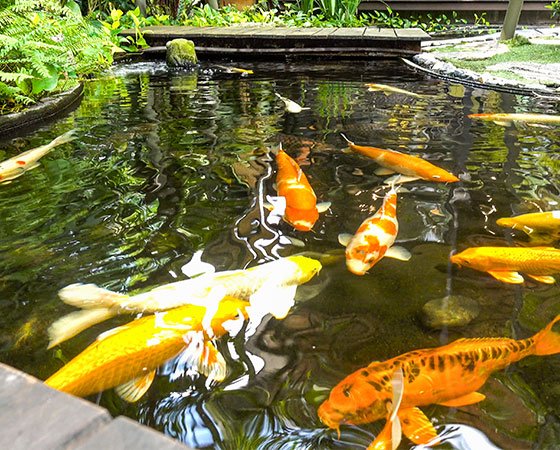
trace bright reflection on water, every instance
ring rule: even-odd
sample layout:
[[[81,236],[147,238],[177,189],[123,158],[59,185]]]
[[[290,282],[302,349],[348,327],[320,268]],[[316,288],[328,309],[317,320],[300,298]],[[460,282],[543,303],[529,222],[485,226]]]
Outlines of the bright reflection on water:
[[[197,250],[204,250],[202,259],[222,270],[241,268],[303,251],[331,255],[319,277],[299,289],[296,307],[284,321],[268,319],[255,330],[243,330],[236,338],[220,340],[219,347],[228,362],[229,374],[223,383],[210,383],[178,359],[163,365],[149,393],[135,405],[126,404],[111,391],[102,394],[100,403],[114,414],[125,414],[195,447],[229,449],[328,449],[366,448],[384,423],[342,427],[340,437],[320,424],[315,411],[331,389],[345,375],[376,360],[383,360],[413,349],[440,345],[461,337],[494,336],[528,337],[560,312],[559,288],[529,282],[524,287],[504,285],[479,272],[452,269],[448,262],[449,253],[474,245],[514,243],[513,235],[494,225],[497,218],[526,212],[559,209],[560,128],[473,122],[465,116],[475,112],[521,112],[556,113],[559,105],[551,100],[518,97],[444,83],[414,74],[397,62],[377,61],[366,63],[352,61],[341,64],[242,64],[256,73],[248,78],[203,67],[198,74],[169,73],[161,63],[145,63],[119,67],[106,78],[88,83],[82,105],[67,117],[23,137],[0,142],[1,160],[41,144],[74,127],[80,139],[44,157],[41,167],[0,188],[0,312],[0,360],[44,379],[90,343],[99,333],[129,320],[125,316],[94,327],[48,352],[46,330],[52,322],[73,309],[57,300],[57,290],[73,282],[90,282],[123,292],[143,289],[185,278],[180,269]],[[423,408],[442,434],[437,449],[554,448],[560,444],[560,357],[530,357],[493,376],[481,390],[488,398],[476,405],[456,409],[434,405]],[[379,207],[382,178],[374,174],[377,165],[363,157],[342,153],[341,131],[358,143],[417,154],[459,175],[462,181],[454,186],[414,182],[398,198],[399,242],[413,253],[410,263],[384,259],[363,278],[349,274],[341,260],[337,234],[353,232],[362,220]],[[300,163],[321,201],[332,201],[332,209],[321,216],[312,233],[297,232],[270,215],[263,205],[266,195],[274,194],[274,167],[266,149],[280,143]],[[470,297],[480,305],[480,315],[470,324],[459,329],[430,330],[421,325],[419,314],[425,302],[450,294]],[[367,91],[364,82],[386,83],[424,95],[423,99]],[[311,108],[298,115],[286,115],[275,91]],[[303,242],[303,248],[292,245],[290,237]],[[412,448],[406,439],[400,448]]]

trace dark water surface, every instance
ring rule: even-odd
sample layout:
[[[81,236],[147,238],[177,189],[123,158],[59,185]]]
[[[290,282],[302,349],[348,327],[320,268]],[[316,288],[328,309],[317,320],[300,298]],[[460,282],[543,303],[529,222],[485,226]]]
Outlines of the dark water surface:
[[[41,144],[70,129],[77,128],[78,140],[57,149],[42,160],[42,165],[0,189],[0,360],[44,380],[94,340],[99,333],[131,319],[124,316],[98,325],[51,350],[46,350],[48,325],[73,309],[57,298],[58,289],[75,282],[89,282],[126,293],[182,279],[181,268],[196,250],[204,249],[203,259],[221,270],[242,268],[305,250],[336,255],[315,280],[299,288],[296,306],[284,321],[266,320],[247,341],[242,334],[219,343],[231,370],[223,383],[210,383],[197,373],[176,374],[170,364],[161,369],[146,396],[133,406],[122,401],[112,390],[102,394],[98,401],[115,415],[126,415],[197,448],[242,449],[365,449],[384,423],[342,427],[340,436],[322,426],[315,412],[333,386],[351,372],[373,361],[387,359],[413,349],[438,346],[461,337],[529,337],[560,312],[559,287],[528,282],[523,286],[507,286],[480,272],[449,267],[449,253],[474,245],[501,245],[528,241],[496,226],[495,219],[520,213],[559,209],[560,127],[508,126],[471,121],[466,114],[482,112],[557,112],[558,102],[477,90],[426,78],[393,61],[352,62],[341,64],[239,64],[256,72],[248,77],[201,70],[198,74],[170,73],[157,62],[115,68],[115,74],[87,84],[84,101],[71,115],[22,138],[0,141],[0,160]],[[492,376],[481,390],[488,398],[479,404],[460,408],[433,406],[423,408],[444,438],[436,448],[495,449],[560,448],[560,356],[529,357]],[[341,130],[357,143],[400,150],[423,157],[461,176],[455,186],[415,181],[398,198],[399,242],[413,253],[409,262],[384,259],[364,277],[353,276],[336,256],[338,233],[353,233],[362,220],[378,208],[382,200],[374,195],[384,179],[373,174],[377,165],[363,157],[342,153]],[[265,150],[281,142],[290,155],[298,160],[321,201],[333,202],[311,233],[296,232],[288,224],[268,225],[260,198],[273,193],[274,167]],[[469,326],[434,331],[423,326],[419,314],[425,302],[450,294],[465,296],[477,301],[481,313]],[[423,98],[367,91],[363,82],[385,83],[423,94]],[[295,116],[285,113],[275,91],[310,108]],[[283,235],[304,241],[304,249],[290,244]],[[401,449],[413,446],[404,438]]]

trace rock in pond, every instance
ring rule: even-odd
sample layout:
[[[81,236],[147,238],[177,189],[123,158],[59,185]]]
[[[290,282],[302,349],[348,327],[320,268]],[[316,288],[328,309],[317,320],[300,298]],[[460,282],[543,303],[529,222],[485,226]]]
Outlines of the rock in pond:
[[[440,329],[446,327],[458,327],[465,326],[477,317],[480,311],[479,303],[471,298],[459,295],[451,295],[445,297],[431,300],[423,306],[421,315],[422,323],[426,326],[433,329]]]
[[[195,50],[194,42],[190,40],[179,38],[181,39],[174,39],[166,43],[166,62],[169,67],[194,67],[198,62]]]

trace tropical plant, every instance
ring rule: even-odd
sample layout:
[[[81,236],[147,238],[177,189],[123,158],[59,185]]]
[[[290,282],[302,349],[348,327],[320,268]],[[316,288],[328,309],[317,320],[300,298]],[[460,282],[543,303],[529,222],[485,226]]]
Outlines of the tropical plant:
[[[551,10],[551,18],[556,19],[560,18],[560,0],[554,0],[554,1],[544,7],[550,10]]]

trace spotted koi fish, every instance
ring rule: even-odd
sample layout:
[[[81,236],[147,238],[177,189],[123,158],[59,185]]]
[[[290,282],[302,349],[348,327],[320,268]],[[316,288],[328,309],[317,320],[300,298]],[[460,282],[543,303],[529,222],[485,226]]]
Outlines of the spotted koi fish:
[[[411,256],[407,249],[393,245],[398,232],[398,223],[396,215],[397,205],[397,190],[394,185],[386,195],[380,209],[372,216],[364,220],[354,235],[341,233],[338,237],[339,242],[346,247],[346,264],[349,271],[357,275],[363,275],[372,267],[385,256],[407,261]]]
[[[530,355],[548,355],[560,353],[559,314],[550,324],[532,337],[520,340],[501,338],[460,339],[444,346],[430,349],[415,350],[383,362],[375,362],[349,375],[332,389],[328,398],[318,409],[319,418],[328,427],[338,430],[343,423],[357,425],[372,422],[386,417],[393,394],[392,379],[396,370],[402,370],[404,377],[402,400],[397,415],[400,420],[403,434],[416,444],[426,444],[437,437],[436,430],[430,421],[418,407],[434,404],[455,407],[473,404],[484,400],[485,396],[477,391],[484,385],[490,374]]]
[[[64,133],[47,144],[36,148],[28,150],[0,163],[0,183],[8,182],[22,175],[27,171],[39,166],[38,160],[58,146],[71,141],[75,139],[74,130]]]
[[[533,243],[540,242],[551,242],[560,237],[560,211],[556,210],[557,211],[541,212],[524,214],[513,217],[503,218],[498,219],[496,223],[500,226],[522,231],[527,234]]]
[[[278,197],[274,198],[269,198],[274,206],[274,210],[279,214],[282,215],[284,220],[296,229],[302,231],[310,231],[318,219],[320,213],[325,211],[330,207],[331,203],[327,202],[317,204],[317,198],[305,175],[297,163],[289,156],[284,151],[280,149],[276,155],[276,160],[278,169],[276,180],[276,186]]]
[[[436,166],[425,160],[416,156],[405,154],[394,150],[382,149],[374,147],[356,145],[352,142],[343,134],[341,134],[348,144],[351,150],[370,158],[383,168],[376,171],[376,175],[389,175],[395,173],[403,175],[398,178],[400,183],[421,179],[436,182],[459,182],[458,178],[452,174],[441,168]]]
[[[548,284],[555,284],[555,279],[551,274],[560,272],[560,250],[552,247],[472,247],[450,257],[452,263],[487,273],[502,282],[513,284],[520,284],[524,282],[524,277],[518,272],[522,272],[536,281]]]

